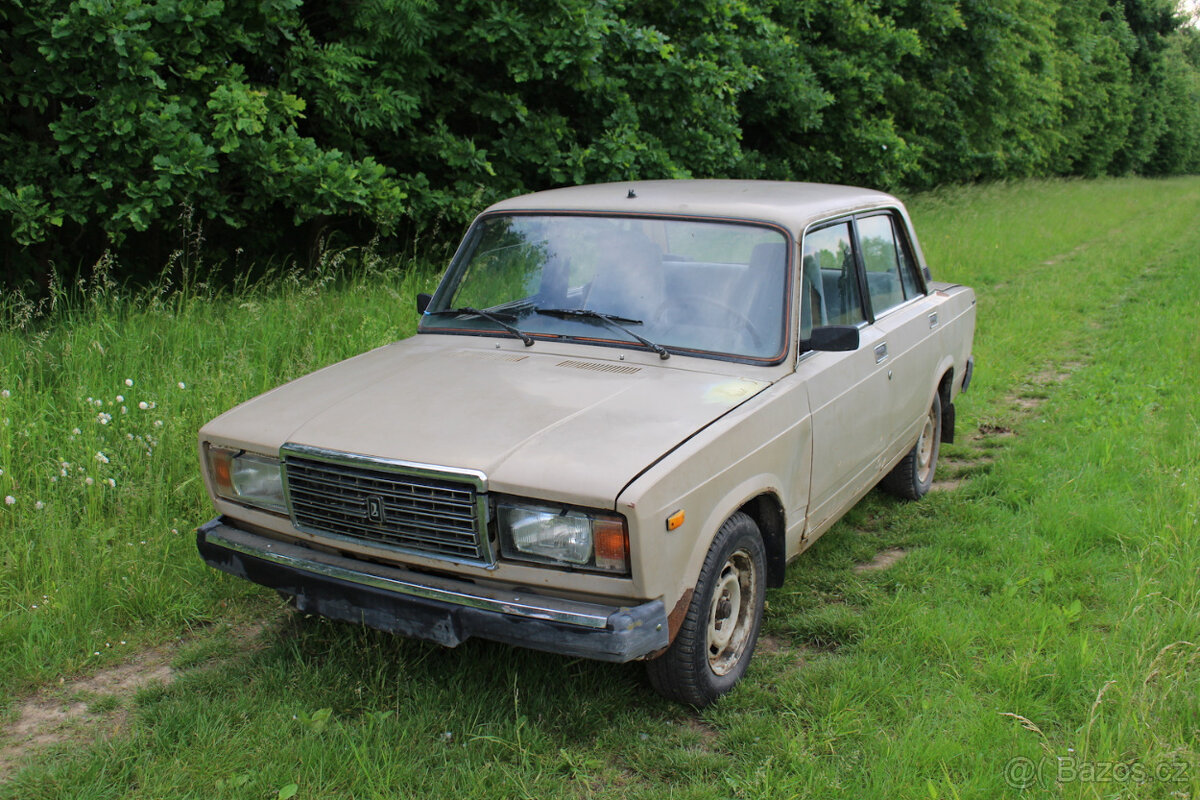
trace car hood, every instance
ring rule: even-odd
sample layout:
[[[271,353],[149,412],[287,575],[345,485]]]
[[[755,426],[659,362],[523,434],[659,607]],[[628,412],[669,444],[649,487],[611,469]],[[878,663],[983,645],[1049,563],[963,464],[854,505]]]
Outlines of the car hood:
[[[332,450],[484,472],[492,491],[528,493],[550,500],[611,507],[622,488],[644,469],[709,423],[764,389],[770,382],[693,369],[698,359],[678,359],[687,366],[619,361],[610,349],[588,348],[591,358],[560,351],[495,349],[494,340],[428,335],[397,342],[315,372],[240,405],[205,426],[201,439],[274,452],[286,442]]]

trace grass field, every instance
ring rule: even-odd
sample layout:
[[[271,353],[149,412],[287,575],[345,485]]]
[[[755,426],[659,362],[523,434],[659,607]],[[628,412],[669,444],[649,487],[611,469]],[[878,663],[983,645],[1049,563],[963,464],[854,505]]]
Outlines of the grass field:
[[[413,295],[436,280],[435,270],[372,265],[348,278],[333,265],[313,279],[289,275],[224,294],[187,282],[130,296],[101,281],[61,293],[39,313],[9,297],[0,310],[0,603],[0,798],[423,798],[592,797],[652,798],[921,797],[1200,798],[1200,225],[1200,179],[1025,182],[912,197],[910,209],[935,276],[974,285],[979,297],[976,379],[959,404],[959,442],[943,447],[939,490],[915,505],[873,493],[789,569],[786,586],[769,591],[764,637],[745,680],[728,698],[699,714],[653,695],[638,665],[602,665],[472,641],[454,651],[289,614],[272,595],[202,566],[190,531],[212,514],[197,476],[194,431],[222,410],[288,378],[414,331]]]

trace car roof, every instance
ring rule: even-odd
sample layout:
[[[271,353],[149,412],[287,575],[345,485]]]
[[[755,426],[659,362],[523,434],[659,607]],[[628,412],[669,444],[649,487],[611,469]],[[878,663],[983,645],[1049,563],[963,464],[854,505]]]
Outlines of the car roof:
[[[653,181],[628,181],[553,189],[504,200],[489,207],[484,213],[519,211],[629,213],[761,221],[780,225],[799,235],[814,221],[869,208],[884,206],[904,207],[893,195],[868,189],[828,184],[742,180],[657,180]]]

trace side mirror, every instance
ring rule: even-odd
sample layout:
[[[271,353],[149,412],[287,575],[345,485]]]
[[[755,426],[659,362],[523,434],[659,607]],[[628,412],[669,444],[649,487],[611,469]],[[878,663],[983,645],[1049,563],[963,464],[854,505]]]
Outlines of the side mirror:
[[[432,295],[427,293],[418,293],[416,297],[416,306],[418,314],[423,314],[428,307],[432,299]]]
[[[848,325],[830,325],[813,328],[809,339],[804,342],[807,349],[815,351],[845,352],[857,350],[860,343],[858,326]]]

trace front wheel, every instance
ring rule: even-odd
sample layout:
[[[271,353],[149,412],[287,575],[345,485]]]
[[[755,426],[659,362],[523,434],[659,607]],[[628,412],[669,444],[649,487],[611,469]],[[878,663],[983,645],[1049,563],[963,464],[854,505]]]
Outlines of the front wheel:
[[[942,413],[940,395],[935,392],[932,404],[925,418],[919,438],[914,446],[883,480],[881,484],[886,491],[904,499],[917,500],[924,496],[931,488],[940,446],[942,423]]]
[[[744,673],[753,653],[761,624],[765,594],[765,551],[759,528],[749,516],[738,511],[722,525],[707,554],[680,630],[665,653],[647,663],[648,678],[657,692],[670,699],[700,707],[708,705],[732,689]]]

